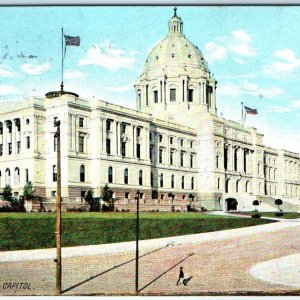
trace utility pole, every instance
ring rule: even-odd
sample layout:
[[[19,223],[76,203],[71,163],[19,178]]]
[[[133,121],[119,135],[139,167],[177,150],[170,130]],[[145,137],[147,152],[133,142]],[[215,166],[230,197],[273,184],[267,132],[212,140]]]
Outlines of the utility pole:
[[[55,134],[55,138],[57,139],[57,180],[56,203],[56,232],[55,230],[56,238],[56,261],[55,259],[56,265],[56,295],[61,295],[62,272],[61,265],[61,162],[60,139],[60,121],[55,118],[54,122],[54,126],[58,129],[57,130]]]
[[[137,191],[136,198],[136,236],[136,263],[135,282],[135,291],[137,295],[139,292],[139,207],[140,193],[141,192]]]

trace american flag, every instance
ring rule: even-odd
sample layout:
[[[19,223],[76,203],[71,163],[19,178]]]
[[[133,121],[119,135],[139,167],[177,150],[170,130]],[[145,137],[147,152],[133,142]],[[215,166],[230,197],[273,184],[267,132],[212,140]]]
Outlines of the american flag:
[[[69,36],[64,35],[65,39],[65,45],[68,46],[79,46],[80,44],[80,38],[79,36],[75,37]]]
[[[244,105],[245,111],[247,114],[256,115],[258,114],[257,109],[253,109],[245,106]]]

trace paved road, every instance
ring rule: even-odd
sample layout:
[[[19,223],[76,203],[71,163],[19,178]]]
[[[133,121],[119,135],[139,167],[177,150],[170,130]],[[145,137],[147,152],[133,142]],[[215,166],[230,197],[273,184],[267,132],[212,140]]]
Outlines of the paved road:
[[[155,249],[142,251],[140,261],[140,294],[193,294],[268,293],[277,294],[293,292],[298,293],[300,288],[279,284],[275,284],[257,279],[250,274],[249,270],[256,264],[289,255],[299,253],[300,245],[300,222],[299,226],[285,227],[272,232],[258,232],[254,234],[211,241],[204,241],[191,244],[176,244],[172,246],[165,246]],[[135,264],[135,253],[131,251],[124,253],[116,253],[112,255],[101,254],[77,257],[68,257],[63,259],[63,289],[65,295],[118,294],[134,294]],[[53,295],[55,287],[55,264],[51,259],[0,263],[0,295]],[[186,286],[176,284],[180,266],[183,266],[186,277],[192,277]],[[11,289],[4,283],[30,283],[30,289]]]

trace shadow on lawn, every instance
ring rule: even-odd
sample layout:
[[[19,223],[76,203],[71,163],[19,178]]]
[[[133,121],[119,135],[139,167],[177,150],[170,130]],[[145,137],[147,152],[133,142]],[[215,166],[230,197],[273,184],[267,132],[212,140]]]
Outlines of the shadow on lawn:
[[[90,277],[89,278],[78,283],[62,291],[62,293],[68,292],[69,291],[85,283],[109,272],[116,269],[117,268],[125,265],[136,260],[135,258],[120,264],[112,267],[100,273]],[[139,258],[141,258],[156,252],[166,248],[173,245],[172,243],[168,243],[166,246],[156,249],[143,255],[139,256]],[[162,276],[162,275],[157,278],[157,279]],[[185,257],[184,261],[186,259]],[[176,263],[175,267],[177,265]]]

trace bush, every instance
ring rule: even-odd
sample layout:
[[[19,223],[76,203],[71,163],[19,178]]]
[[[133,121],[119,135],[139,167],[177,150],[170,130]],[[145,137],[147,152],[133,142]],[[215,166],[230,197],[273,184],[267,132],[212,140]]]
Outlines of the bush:
[[[261,215],[259,214],[254,214],[253,213],[252,218],[261,218]]]
[[[67,208],[67,212],[86,212],[86,209],[84,208],[77,208],[73,207],[71,208]]]
[[[285,215],[281,212],[277,212],[276,211],[275,216],[282,216]]]
[[[24,203],[20,203],[17,201],[13,201],[9,207],[8,205],[0,207],[0,212],[26,212],[25,208],[23,204]]]

